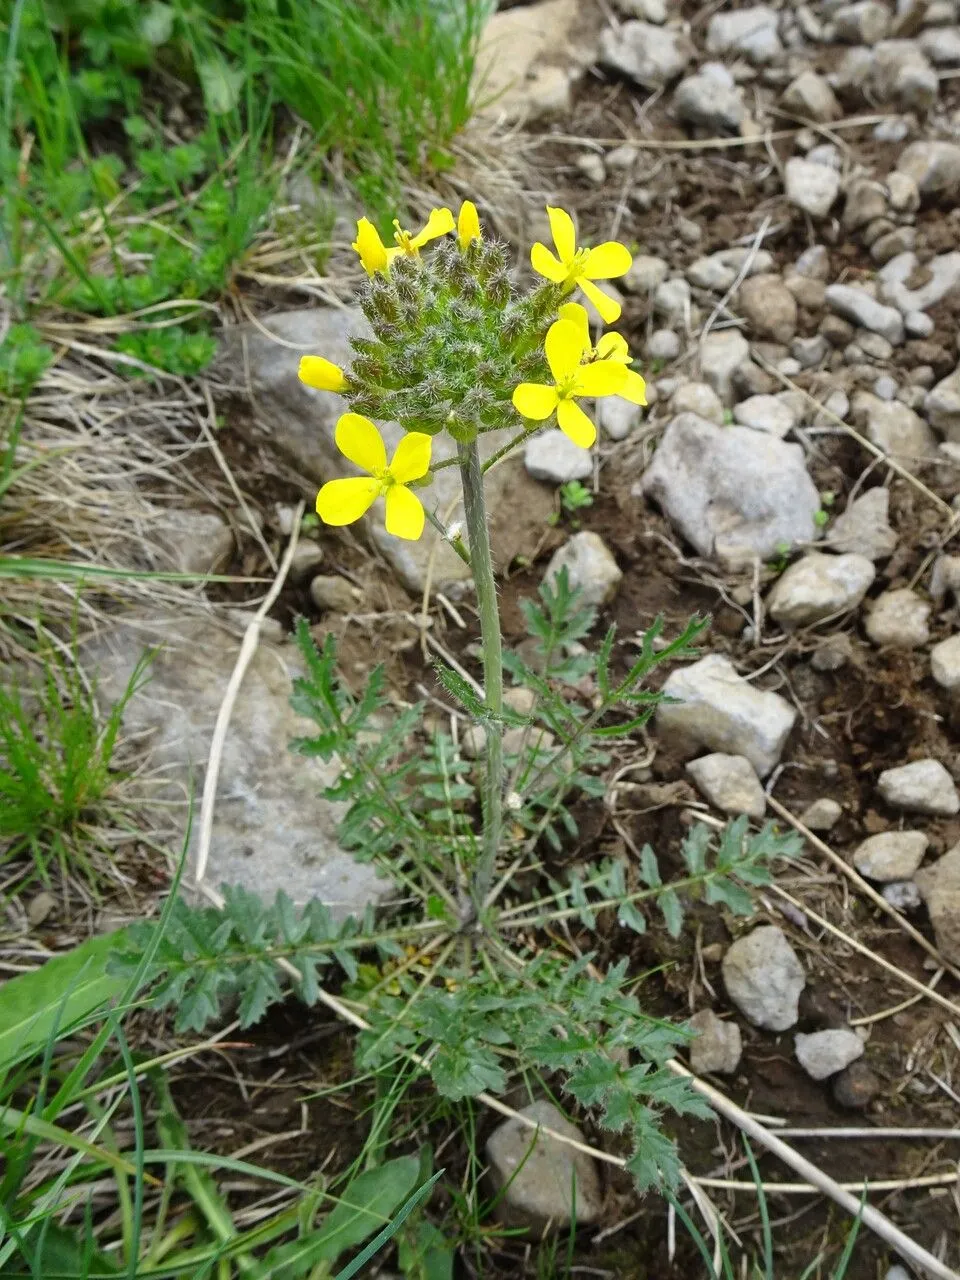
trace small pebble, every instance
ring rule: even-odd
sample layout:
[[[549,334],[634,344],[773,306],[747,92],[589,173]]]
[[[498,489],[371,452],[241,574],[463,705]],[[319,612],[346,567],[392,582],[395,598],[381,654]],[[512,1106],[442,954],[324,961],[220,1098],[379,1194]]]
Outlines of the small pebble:
[[[842,807],[835,799],[825,797],[816,800],[806,808],[800,816],[800,821],[809,829],[813,831],[830,831],[836,824],[842,814]]]
[[[679,336],[673,331],[669,329],[658,329],[652,333],[646,348],[648,358],[669,361],[676,359],[680,355],[681,345]]]
[[[875,394],[882,400],[891,401],[896,397],[898,386],[897,381],[888,375],[882,375],[875,381],[873,389]]]
[[[880,1092],[881,1084],[875,1073],[863,1061],[855,1061],[834,1078],[832,1089],[833,1098],[839,1106],[852,1110],[864,1110]]]

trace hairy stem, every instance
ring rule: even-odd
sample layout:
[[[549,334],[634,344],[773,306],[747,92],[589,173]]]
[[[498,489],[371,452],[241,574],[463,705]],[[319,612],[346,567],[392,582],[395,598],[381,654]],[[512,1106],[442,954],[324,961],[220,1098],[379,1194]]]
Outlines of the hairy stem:
[[[503,703],[502,643],[483,487],[483,474],[477,442],[457,445],[472,572],[477,594],[483,656],[485,705],[498,722],[486,725],[486,763],[483,793],[483,835],[480,861],[474,874],[471,894],[475,911],[479,913],[492,885],[502,826],[502,726],[499,722]]]

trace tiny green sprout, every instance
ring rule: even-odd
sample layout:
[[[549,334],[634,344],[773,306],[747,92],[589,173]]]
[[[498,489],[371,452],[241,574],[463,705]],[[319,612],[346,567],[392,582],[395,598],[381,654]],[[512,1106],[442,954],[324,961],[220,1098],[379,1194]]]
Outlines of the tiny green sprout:
[[[548,524],[555,526],[560,522],[561,513],[574,518],[570,521],[575,527],[579,527],[579,521],[575,518],[578,511],[594,504],[594,497],[579,480],[574,479],[561,485],[558,491],[560,506],[560,511],[554,511],[548,518]]]
[[[320,527],[320,518],[315,512],[307,512],[302,516],[300,524],[301,532],[304,533],[312,532]]]
[[[829,519],[829,514],[822,506],[814,515],[814,523],[819,528],[824,528]]]
[[[723,425],[733,425],[734,419],[733,411],[729,409],[725,409],[723,412]]]
[[[821,506],[826,509],[832,508],[836,500],[836,495],[835,491],[829,490],[825,490],[820,493]]]

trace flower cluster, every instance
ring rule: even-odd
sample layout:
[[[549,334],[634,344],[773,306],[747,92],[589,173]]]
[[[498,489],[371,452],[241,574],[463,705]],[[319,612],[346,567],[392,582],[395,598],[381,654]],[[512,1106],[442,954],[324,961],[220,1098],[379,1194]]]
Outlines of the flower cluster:
[[[418,539],[426,522],[423,506],[410,485],[429,482],[432,439],[444,430],[461,446],[470,445],[480,434],[520,424],[529,431],[552,419],[580,447],[591,448],[597,431],[578,399],[617,395],[645,405],[644,380],[632,368],[627,342],[617,333],[606,333],[593,345],[587,309],[569,298],[578,289],[608,325],[620,316],[620,304],[595,283],[624,275],[632,263],[628,249],[613,241],[591,248],[578,246],[572,217],[561,209],[547,208],[554,249],[535,243],[529,261],[542,282],[520,295],[508,273],[506,248],[483,237],[475,204],[466,201],[456,219],[449,208],[433,209],[424,227],[414,234],[395,223],[394,245],[386,245],[372,222],[361,218],[353,246],[370,281],[360,302],[369,331],[351,342],[355,354],[348,371],[320,356],[306,356],[300,362],[299,377],[309,387],[342,395],[351,407],[336,424],[336,446],[366,475],[327,482],[318,493],[317,512],[328,525],[344,525],[361,517],[380,495],[385,498],[387,531],[401,538]],[[398,423],[404,433],[389,464],[376,420]]]

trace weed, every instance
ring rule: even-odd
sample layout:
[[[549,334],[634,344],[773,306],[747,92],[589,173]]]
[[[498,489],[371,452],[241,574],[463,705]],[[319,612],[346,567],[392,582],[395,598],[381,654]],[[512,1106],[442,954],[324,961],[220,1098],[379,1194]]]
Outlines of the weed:
[[[571,527],[575,529],[579,528],[580,523],[576,513],[593,505],[594,497],[579,480],[572,480],[560,486],[558,493],[561,511],[552,513],[548,518],[548,523],[554,526],[560,523],[561,513],[569,518]]]

